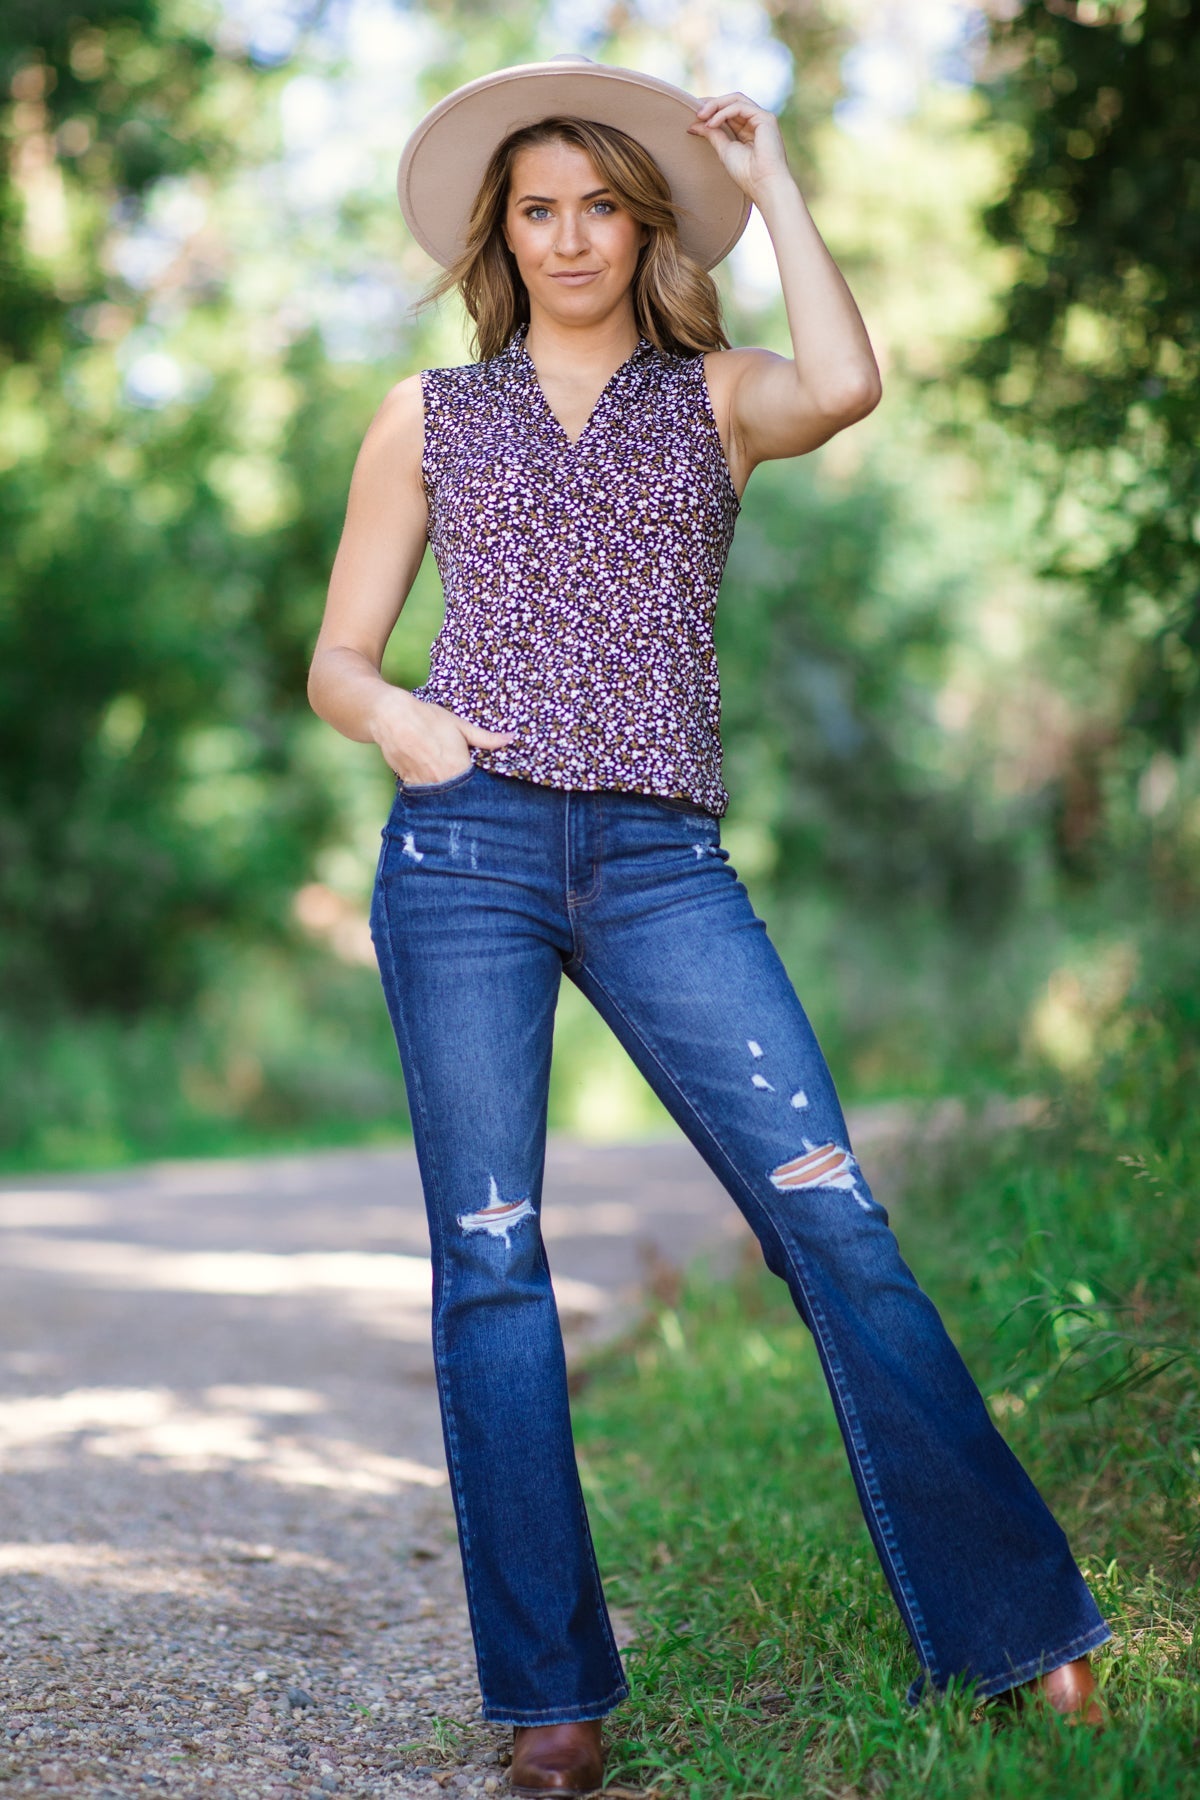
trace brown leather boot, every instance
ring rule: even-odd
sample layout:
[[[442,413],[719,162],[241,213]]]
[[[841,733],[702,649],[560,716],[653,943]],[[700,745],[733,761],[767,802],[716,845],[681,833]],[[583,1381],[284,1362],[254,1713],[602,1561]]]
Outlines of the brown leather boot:
[[[529,1727],[514,1727],[513,1759],[509,1773],[512,1790],[517,1795],[536,1796],[552,1793],[566,1796],[592,1794],[603,1785],[604,1763],[600,1719]]]
[[[1021,1700],[1048,1706],[1071,1724],[1099,1728],[1106,1724],[1106,1715],[1099,1701],[1095,1697],[1097,1686],[1088,1657],[1084,1657],[1058,1667],[1019,1689]]]

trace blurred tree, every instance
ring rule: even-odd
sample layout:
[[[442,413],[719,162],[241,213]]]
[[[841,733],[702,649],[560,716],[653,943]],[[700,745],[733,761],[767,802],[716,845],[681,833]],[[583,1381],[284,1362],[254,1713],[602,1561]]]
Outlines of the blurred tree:
[[[908,490],[868,467],[845,485],[822,479],[819,463],[769,465],[755,473],[739,524],[718,628],[735,818],[747,815],[768,824],[773,846],[772,888],[782,897],[819,890],[854,907],[860,930],[914,910],[964,929],[975,942],[1004,923],[1021,886],[1020,809],[995,807],[971,768],[947,753],[934,712],[935,678],[947,660],[962,572],[951,564],[931,575],[938,526],[911,510]]]
[[[736,857],[804,931],[855,919],[835,936],[857,968],[873,940],[894,976],[897,908],[974,942],[1019,888],[1031,838],[1030,785],[992,784],[988,708],[1011,723],[1017,663],[1001,674],[982,625],[993,606],[1031,666],[1043,640],[1012,615],[1016,561],[961,440],[933,447],[921,381],[940,374],[987,299],[1001,253],[978,244],[975,223],[996,150],[969,131],[964,87],[878,144],[831,122],[860,0],[775,0],[731,11],[714,0],[600,0],[567,12],[536,0],[499,14],[480,0],[419,0],[393,8],[275,0],[270,8],[181,0],[10,0],[0,17],[0,950],[9,1068],[35,1062],[29,1022],[60,1010],[63,1042],[108,1033],[163,1046],[205,1020],[220,1104],[306,1119],[331,1086],[295,1070],[352,1066],[368,1007],[320,1019],[295,971],[308,968],[294,938],[270,953],[304,882],[360,909],[389,783],[379,757],[339,740],[306,712],[303,682],[358,439],[391,378],[465,355],[453,306],[412,321],[403,312],[432,271],[401,230],[391,189],[399,114],[494,66],[576,46],[607,60],[670,69],[694,89],[720,91],[749,40],[779,99],[793,162],[888,358],[888,407],[818,458],[761,471],[749,492],[719,616]],[[389,652],[387,672],[409,686],[419,680],[441,602],[426,564]],[[737,339],[786,346],[786,323],[761,267],[745,279],[724,268]],[[293,60],[279,39],[238,39],[265,15],[314,28]],[[264,1031],[296,1064],[282,1084],[263,1052]],[[69,1112],[73,1073],[47,1091],[46,1115]],[[345,964],[361,1000],[374,978]],[[161,1051],[128,1064],[158,1074]],[[325,1062],[311,1050],[328,1023]]]
[[[98,259],[107,226],[106,207],[136,205],[162,177],[203,163],[208,168],[228,159],[231,145],[202,113],[217,61],[213,46],[194,27],[200,18],[162,0],[8,0],[0,16],[0,94],[8,97],[0,123],[0,353],[25,360],[62,324],[63,309],[105,287]],[[88,198],[72,229],[68,219],[68,191]]]
[[[814,153],[816,140],[844,93],[843,58],[855,39],[845,0],[766,0],[773,36],[789,51],[797,75],[779,111],[790,162],[804,193],[811,198],[821,185],[820,158]]]
[[[295,656],[279,657],[264,573],[275,559],[270,534],[246,529],[247,500],[224,466],[246,434],[249,374],[213,368],[184,395],[179,368],[161,346],[161,319],[173,309],[211,317],[217,333],[231,321],[220,257],[197,228],[164,234],[149,211],[160,193],[204,211],[202,192],[181,185],[192,174],[208,191],[250,149],[264,76],[240,48],[217,49],[218,9],[158,0],[13,0],[0,15],[0,136],[0,534],[6,549],[0,580],[0,956],[8,1005],[43,1011],[55,1002],[129,1010],[188,997],[201,977],[206,933],[272,930],[329,817],[329,798],[293,774],[291,746],[302,684]]]
[[[1144,732],[1151,746],[1182,753],[1200,713],[1200,485],[1195,396],[1200,356],[1200,19],[1194,0],[1025,0],[994,19],[986,82],[995,120],[1019,126],[1021,146],[1006,195],[985,215],[989,230],[1014,256],[1014,277],[994,329],[969,362],[999,414],[1041,450],[1049,500],[1050,573],[1082,581],[1101,612],[1131,634],[1126,725]]]

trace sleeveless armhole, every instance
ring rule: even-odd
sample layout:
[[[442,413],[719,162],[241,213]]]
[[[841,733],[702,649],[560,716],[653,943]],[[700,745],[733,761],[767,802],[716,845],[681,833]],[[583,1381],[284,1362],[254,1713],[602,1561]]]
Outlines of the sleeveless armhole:
[[[690,360],[695,370],[694,378],[698,391],[700,410],[706,429],[710,434],[714,450],[728,485],[735,509],[740,513],[741,503],[720,431],[705,369],[705,352],[699,352]]]
[[[440,473],[440,461],[438,439],[438,417],[440,398],[438,378],[441,371],[426,368],[420,374],[423,410],[423,443],[421,463],[422,482],[431,514],[435,503],[437,485]]]

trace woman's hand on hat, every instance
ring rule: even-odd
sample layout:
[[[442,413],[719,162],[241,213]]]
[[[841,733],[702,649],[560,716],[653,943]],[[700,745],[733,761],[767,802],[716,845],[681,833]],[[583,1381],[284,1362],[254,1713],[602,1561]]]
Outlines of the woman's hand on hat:
[[[701,100],[694,122],[687,129],[690,134],[705,137],[720,159],[726,171],[749,198],[755,201],[776,182],[792,180],[777,117],[740,92]]]

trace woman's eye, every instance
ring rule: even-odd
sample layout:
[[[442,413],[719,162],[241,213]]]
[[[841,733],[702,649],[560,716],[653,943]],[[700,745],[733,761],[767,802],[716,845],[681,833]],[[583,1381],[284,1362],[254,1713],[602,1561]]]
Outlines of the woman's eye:
[[[615,213],[616,209],[615,203],[601,200],[594,203],[593,210],[606,214]]]
[[[532,219],[537,219],[548,215],[548,209],[542,206],[530,206],[525,209],[525,217]]]

